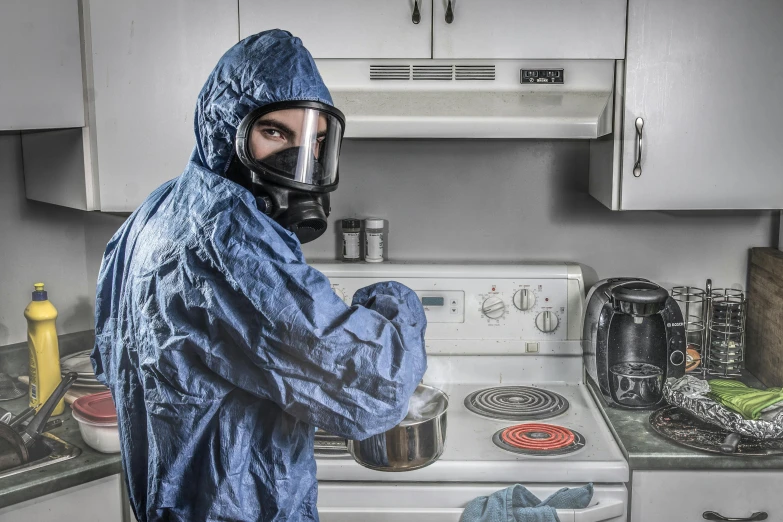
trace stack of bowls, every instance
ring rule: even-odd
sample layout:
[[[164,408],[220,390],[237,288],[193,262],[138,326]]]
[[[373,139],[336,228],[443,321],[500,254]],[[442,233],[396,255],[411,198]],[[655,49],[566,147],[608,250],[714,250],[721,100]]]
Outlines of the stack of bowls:
[[[61,358],[60,363],[61,371],[63,375],[69,372],[75,372],[79,375],[72,388],[94,391],[94,394],[108,389],[96,379],[90,358],[91,350],[84,350]]]

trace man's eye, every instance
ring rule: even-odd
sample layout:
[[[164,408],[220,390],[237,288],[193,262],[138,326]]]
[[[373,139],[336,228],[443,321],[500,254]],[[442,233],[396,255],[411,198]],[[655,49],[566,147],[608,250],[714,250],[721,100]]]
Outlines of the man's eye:
[[[262,131],[266,137],[273,139],[280,140],[286,139],[285,138],[279,130],[270,128],[269,128],[261,130]]]

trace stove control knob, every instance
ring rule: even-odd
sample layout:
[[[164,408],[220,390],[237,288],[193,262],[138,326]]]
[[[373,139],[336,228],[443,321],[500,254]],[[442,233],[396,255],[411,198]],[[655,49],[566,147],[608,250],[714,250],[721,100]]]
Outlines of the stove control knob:
[[[526,289],[521,289],[514,294],[513,300],[514,306],[518,309],[522,311],[528,311],[535,305],[536,297],[532,290]]]
[[[500,297],[494,296],[490,296],[482,304],[482,308],[481,310],[484,315],[492,319],[498,319],[504,315],[506,309],[506,305]]]
[[[550,311],[544,311],[539,313],[535,321],[536,326],[541,332],[546,333],[550,333],[556,330],[559,324],[559,320],[558,316],[554,313]]]

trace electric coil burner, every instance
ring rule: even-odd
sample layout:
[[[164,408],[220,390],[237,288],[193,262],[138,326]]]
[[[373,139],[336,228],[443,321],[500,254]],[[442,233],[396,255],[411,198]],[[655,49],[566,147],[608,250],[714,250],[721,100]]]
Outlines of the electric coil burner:
[[[518,421],[547,419],[564,413],[569,407],[568,401],[562,396],[544,389],[525,386],[504,386],[484,389],[472,393],[466,397],[464,403],[467,409],[479,415],[495,419]]]
[[[569,454],[583,448],[585,444],[585,438],[577,432],[563,427],[549,424],[529,423],[512,426],[501,430],[493,434],[493,442],[499,447],[508,451],[529,456],[553,456]]]

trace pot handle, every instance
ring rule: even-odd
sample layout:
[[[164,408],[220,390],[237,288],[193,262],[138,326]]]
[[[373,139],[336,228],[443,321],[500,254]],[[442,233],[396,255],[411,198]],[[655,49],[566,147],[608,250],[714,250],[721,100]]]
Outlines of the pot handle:
[[[63,377],[60,383],[29,423],[24,431],[21,435],[24,444],[28,447],[40,436],[52,412],[70,387],[78,379],[78,373],[74,372],[70,372]]]

